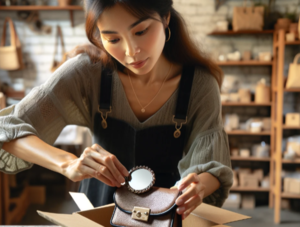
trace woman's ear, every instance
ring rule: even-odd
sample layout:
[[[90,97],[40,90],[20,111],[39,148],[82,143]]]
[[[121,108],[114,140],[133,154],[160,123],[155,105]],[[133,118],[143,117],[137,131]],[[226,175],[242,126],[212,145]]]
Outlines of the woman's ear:
[[[171,12],[169,12],[164,18],[165,26],[165,30],[169,25],[171,14]]]

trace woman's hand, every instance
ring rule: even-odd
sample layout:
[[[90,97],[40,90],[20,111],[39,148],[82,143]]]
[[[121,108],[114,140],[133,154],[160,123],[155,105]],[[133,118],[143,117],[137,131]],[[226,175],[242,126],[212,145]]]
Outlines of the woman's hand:
[[[182,195],[177,198],[176,203],[178,205],[177,212],[178,214],[182,215],[182,220],[183,220],[197,207],[202,203],[204,197],[205,191],[206,186],[200,181],[200,176],[195,173],[191,173],[186,177],[182,179],[181,183],[178,188],[179,191],[184,191],[182,190],[186,189],[183,193]]]
[[[94,144],[93,146],[86,148],[79,158],[64,163],[63,169],[64,169],[63,173],[71,180],[75,182],[80,181],[84,179],[93,177],[112,187],[120,187],[125,181],[124,177],[129,175],[127,170],[119,161],[114,155],[110,153],[105,150],[98,144]]]

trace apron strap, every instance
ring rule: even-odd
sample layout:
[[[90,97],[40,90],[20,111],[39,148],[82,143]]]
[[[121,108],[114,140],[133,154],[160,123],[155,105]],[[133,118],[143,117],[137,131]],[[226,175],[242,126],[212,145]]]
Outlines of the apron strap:
[[[99,109],[102,110],[109,110],[111,109],[112,99],[112,71],[106,68],[105,67],[102,71],[101,78],[100,94],[99,103]]]
[[[180,83],[179,87],[179,91],[177,101],[175,114],[175,118],[178,119],[182,120],[186,120],[189,103],[190,96],[191,92],[194,75],[195,67],[193,66],[184,66],[183,69]]]

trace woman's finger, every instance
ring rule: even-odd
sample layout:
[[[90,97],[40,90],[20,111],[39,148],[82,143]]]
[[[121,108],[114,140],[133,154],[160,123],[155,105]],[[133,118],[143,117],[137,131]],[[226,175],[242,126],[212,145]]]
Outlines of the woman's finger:
[[[191,185],[186,192],[185,192],[180,196],[176,199],[176,204],[179,206],[183,205],[184,203],[192,197],[200,192],[200,184],[196,184],[192,183]]]
[[[189,216],[191,212],[197,208],[197,206],[198,206],[201,204],[194,206],[190,208],[186,211],[185,211],[183,215],[182,213],[182,218],[183,220]]]
[[[99,155],[91,156],[94,157],[96,161],[101,162],[99,163],[105,166],[106,166],[114,178],[114,180],[118,182],[120,185],[125,182],[125,179],[116,167],[114,163],[114,160],[117,159],[115,156],[103,149],[100,145],[96,144],[95,144],[90,148],[94,149],[99,152]]]
[[[183,178],[179,186],[179,191],[182,191],[183,190],[188,186],[193,183],[198,183],[199,181],[199,177],[196,173],[192,173],[187,176],[188,177]]]
[[[108,168],[102,165],[97,162],[92,158],[85,158],[83,161],[84,164],[90,167],[96,171],[98,175],[97,174],[97,178],[101,175],[105,178],[106,178],[111,181],[111,183],[115,186],[120,187],[120,184],[116,181],[115,180]]]
[[[102,175],[98,172],[88,166],[84,165],[81,165],[80,167],[80,171],[84,174],[88,175],[95,178],[112,187],[115,187],[114,183],[112,182],[108,179]]]
[[[186,203],[182,205],[177,208],[177,212],[178,214],[182,214],[186,212],[193,207],[198,206],[202,203],[202,201],[201,197],[197,194],[198,195],[195,195],[189,199]]]
[[[117,158],[116,158],[114,159],[113,160],[113,161],[118,170],[121,172],[124,177],[127,177],[129,174],[128,170],[123,166]]]

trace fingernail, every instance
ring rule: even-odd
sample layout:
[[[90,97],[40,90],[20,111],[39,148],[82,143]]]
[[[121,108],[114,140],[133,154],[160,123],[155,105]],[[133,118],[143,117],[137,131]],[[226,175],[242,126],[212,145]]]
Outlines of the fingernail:
[[[177,212],[180,213],[182,213],[184,211],[184,207],[179,207],[181,208],[177,208]]]
[[[176,204],[179,205],[180,205],[184,202],[182,201],[184,200],[181,199],[177,200]]]
[[[118,180],[120,184],[124,182],[125,180],[121,175],[120,177],[119,175]]]

